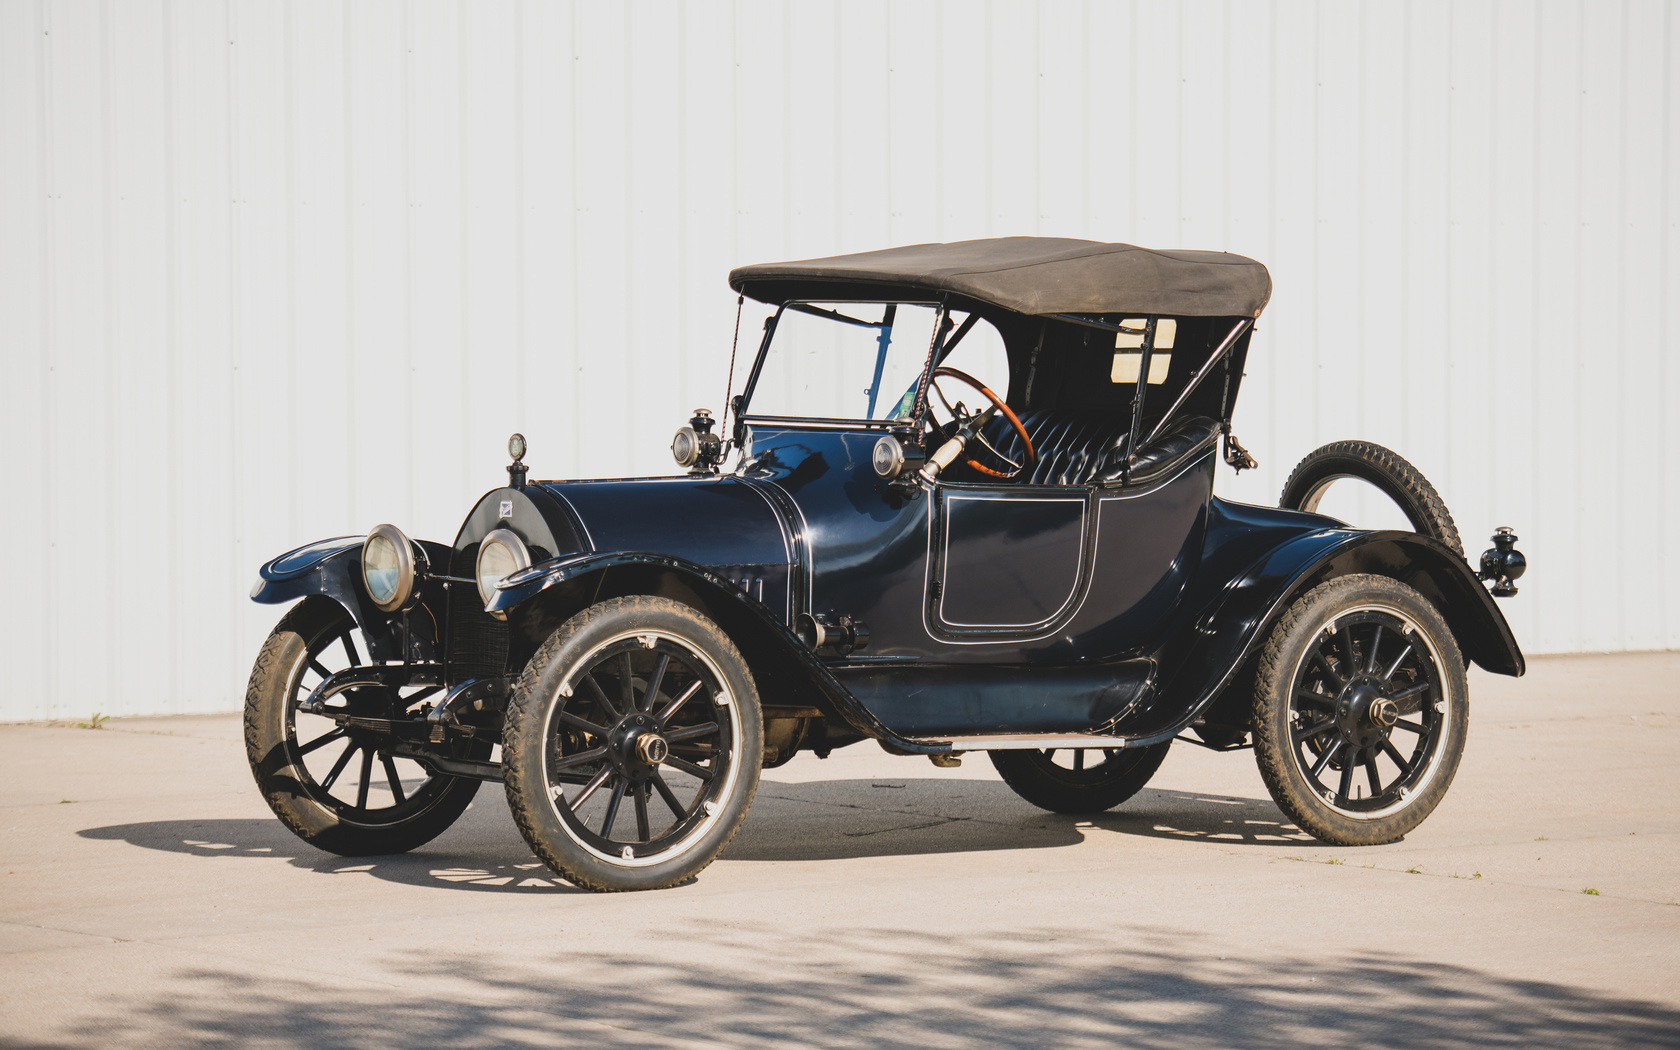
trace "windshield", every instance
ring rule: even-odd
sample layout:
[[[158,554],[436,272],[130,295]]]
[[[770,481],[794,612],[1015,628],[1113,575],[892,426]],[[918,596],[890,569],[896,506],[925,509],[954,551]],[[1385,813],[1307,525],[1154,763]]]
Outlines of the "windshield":
[[[936,305],[910,303],[810,302],[785,305],[746,408],[751,415],[858,420],[908,419],[913,415],[917,389],[925,366],[938,316]]]

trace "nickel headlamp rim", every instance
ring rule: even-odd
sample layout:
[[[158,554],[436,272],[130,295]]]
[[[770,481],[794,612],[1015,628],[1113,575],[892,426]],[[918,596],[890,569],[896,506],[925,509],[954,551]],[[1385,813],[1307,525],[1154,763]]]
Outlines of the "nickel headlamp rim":
[[[415,546],[401,529],[389,523],[383,523],[369,531],[362,544],[361,555],[362,581],[370,600],[382,611],[389,613],[403,609],[417,593],[415,588],[416,572]],[[377,539],[384,539],[393,549],[397,562],[397,576],[396,587],[388,599],[381,601],[368,578],[369,568],[369,550]]]
[[[480,543],[478,553],[475,559],[474,576],[479,595],[485,606],[487,612],[497,593],[496,584],[528,568],[533,564],[529,549],[517,534],[506,528],[497,528],[484,536]],[[514,563],[512,568],[492,582],[487,594],[482,565],[486,550],[494,545],[502,547],[511,555]]]

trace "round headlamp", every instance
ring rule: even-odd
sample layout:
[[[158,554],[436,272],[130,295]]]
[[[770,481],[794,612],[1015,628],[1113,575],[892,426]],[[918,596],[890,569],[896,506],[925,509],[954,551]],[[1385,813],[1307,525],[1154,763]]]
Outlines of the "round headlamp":
[[[393,612],[403,607],[414,593],[415,563],[412,544],[403,532],[394,525],[381,524],[369,533],[362,547],[362,568],[363,580],[370,597],[378,608],[386,612]]]
[[[676,431],[671,447],[673,456],[678,465],[684,467],[691,467],[699,460],[700,446],[696,433],[691,426],[683,426]]]
[[[488,534],[481,542],[476,564],[477,587],[482,600],[487,607],[496,594],[496,584],[514,573],[529,567],[532,563],[528,549],[516,534],[506,529],[496,529]]]

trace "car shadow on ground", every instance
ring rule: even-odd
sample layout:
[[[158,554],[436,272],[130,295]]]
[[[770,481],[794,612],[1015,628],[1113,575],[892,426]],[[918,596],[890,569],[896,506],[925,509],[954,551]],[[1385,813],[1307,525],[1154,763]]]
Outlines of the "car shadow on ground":
[[[675,1046],[844,1048],[1110,1046],[1173,1048],[1345,1046],[1431,1050],[1468,1046],[1569,1047],[1575,1050],[1672,1046],[1680,1012],[1664,1003],[1384,952],[1231,954],[1215,935],[1144,926],[1101,929],[1086,916],[1078,925],[1003,931],[848,926],[790,930],[769,920],[676,919],[658,946],[619,945],[610,936],[522,955],[435,946],[367,955],[359,969],[378,980],[323,983],[306,972],[230,968],[196,962],[90,1006],[66,1042],[11,1045],[227,1047],[259,1039],[270,1048],[460,1046]]]
[[[345,857],[320,851],[299,840],[275,819],[228,819],[206,818],[135,823],[85,829],[76,833],[85,839],[125,841],[134,846],[202,857],[208,860],[278,860],[326,875],[361,873],[397,883],[474,891],[541,893],[585,892],[555,878],[514,833],[509,841],[469,851],[442,851],[436,842],[406,854],[359,857]]]
[[[1295,846],[1311,840],[1287,822],[1269,800],[1147,789],[1115,811],[1079,816],[1044,812],[1024,803],[1000,782],[941,778],[872,779],[793,782],[763,781],[748,820],[723,856],[735,861],[805,861],[1069,847],[1082,843],[1093,830],[1145,837],[1197,840],[1247,846]],[[446,834],[410,854],[345,858],[308,847],[274,819],[212,818],[131,823],[84,829],[77,833],[86,839],[123,841],[139,847],[213,859],[278,860],[326,875],[360,873],[403,884],[483,892],[557,893],[578,892],[553,874],[529,852],[495,797],[480,800]]]

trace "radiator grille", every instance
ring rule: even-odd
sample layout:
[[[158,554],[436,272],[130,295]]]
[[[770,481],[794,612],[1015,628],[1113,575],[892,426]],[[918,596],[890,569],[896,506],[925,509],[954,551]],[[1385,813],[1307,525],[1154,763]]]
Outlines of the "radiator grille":
[[[509,646],[509,627],[505,621],[498,621],[482,610],[476,594],[464,595],[457,588],[450,597],[449,649],[450,677],[455,680],[475,676],[506,674]]]

